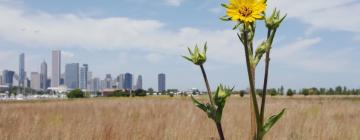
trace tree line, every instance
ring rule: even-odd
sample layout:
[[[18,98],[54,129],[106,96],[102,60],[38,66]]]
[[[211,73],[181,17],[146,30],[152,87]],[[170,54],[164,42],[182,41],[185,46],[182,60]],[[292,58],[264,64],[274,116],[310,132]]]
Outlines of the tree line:
[[[337,86],[334,88],[319,88],[315,87],[298,89],[299,90],[288,88],[290,89],[284,90],[286,89],[282,86],[279,88],[272,88],[267,90],[267,94],[273,96],[281,96],[288,95],[286,96],[301,95],[307,96],[310,95],[360,95],[360,89],[350,88],[345,87],[347,86]],[[233,93],[234,94],[240,94],[240,96],[243,96],[249,92],[246,90],[241,90]],[[257,89],[256,92],[259,95],[261,95],[262,91],[261,89]]]

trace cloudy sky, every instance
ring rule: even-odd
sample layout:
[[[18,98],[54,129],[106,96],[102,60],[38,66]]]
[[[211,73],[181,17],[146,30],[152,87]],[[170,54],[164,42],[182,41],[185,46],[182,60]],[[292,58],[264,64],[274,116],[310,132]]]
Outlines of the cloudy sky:
[[[144,88],[153,87],[157,90],[157,74],[163,72],[167,74],[167,88],[173,88],[186,89],[196,87],[204,90],[204,86],[199,68],[184,60],[180,55],[187,55],[186,47],[202,44],[207,40],[209,46],[208,61],[205,66],[209,76],[210,82],[213,87],[221,83],[241,89],[247,87],[246,69],[244,63],[243,47],[236,37],[236,31],[230,30],[235,23],[219,21],[219,17],[223,16],[225,12],[219,5],[228,1],[222,0],[75,0],[0,0],[0,70],[7,69],[18,71],[18,55],[23,51],[26,56],[26,71],[29,73],[33,71],[40,71],[40,63],[45,60],[51,67],[51,50],[56,49],[62,50],[62,65],[74,62],[89,64],[89,68],[96,77],[104,78],[106,73],[110,73],[114,76],[121,73],[130,72],[143,75]],[[287,13],[288,17],[279,30],[273,47],[270,72],[270,87],[278,87],[283,85],[287,88],[316,87],[330,87],[341,85],[356,88],[360,88],[360,52],[360,19],[358,15],[360,11],[360,0],[268,0],[269,5],[268,9],[279,8],[282,12]],[[259,21],[256,42],[261,42],[265,37],[265,29],[262,21]],[[263,73],[263,64],[259,64],[257,75],[259,86]]]

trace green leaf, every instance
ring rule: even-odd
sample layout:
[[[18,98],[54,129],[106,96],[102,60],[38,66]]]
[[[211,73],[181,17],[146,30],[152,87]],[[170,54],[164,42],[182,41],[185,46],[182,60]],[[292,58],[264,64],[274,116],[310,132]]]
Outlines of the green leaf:
[[[231,89],[227,87],[225,87],[221,85],[220,84],[217,88],[217,89],[213,97],[214,99],[214,101],[217,107],[216,110],[215,118],[213,119],[217,122],[220,122],[222,117],[222,113],[226,102],[227,96],[228,98],[231,94],[232,89]]]
[[[207,50],[208,46],[207,48],[207,42],[205,42],[204,49],[204,53],[202,54],[206,55]]]
[[[229,7],[225,4],[221,3],[221,6],[225,8],[227,8]]]
[[[254,60],[255,66],[258,64],[262,57],[265,52],[267,51],[268,47],[269,47],[267,42],[265,41],[264,41],[260,44],[261,45],[257,47]]]
[[[192,62],[192,59],[186,56],[181,56],[186,59],[187,59],[187,60]]]
[[[202,103],[201,103],[192,96],[191,95],[192,102],[198,107],[204,111],[205,111],[206,113],[208,108]]]
[[[279,113],[270,117],[267,121],[262,127],[261,134],[261,136],[264,136],[271,128],[283,115],[285,111],[285,109],[284,109]]]
[[[233,28],[233,30],[235,30],[242,24],[240,23],[236,24]]]
[[[190,48],[188,47],[189,54],[192,55],[193,55],[193,54]]]
[[[202,110],[206,113],[207,113],[208,117],[214,119],[212,116],[214,116],[212,114],[212,110],[210,105],[206,105],[202,103],[201,103],[192,96],[191,97],[192,101],[195,105],[196,106]]]
[[[224,16],[220,17],[220,20],[225,21],[230,21],[231,19],[232,18],[227,16]]]

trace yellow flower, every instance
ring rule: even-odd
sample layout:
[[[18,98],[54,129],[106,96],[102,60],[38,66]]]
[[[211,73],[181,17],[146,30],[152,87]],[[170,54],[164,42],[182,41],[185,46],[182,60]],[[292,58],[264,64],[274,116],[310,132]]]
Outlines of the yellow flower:
[[[226,7],[227,11],[226,15],[232,20],[234,21],[238,21],[242,22],[246,24],[254,22],[257,19],[263,19],[263,12],[265,11],[266,7],[266,5],[265,0],[230,0],[230,4],[228,5],[223,5]]]

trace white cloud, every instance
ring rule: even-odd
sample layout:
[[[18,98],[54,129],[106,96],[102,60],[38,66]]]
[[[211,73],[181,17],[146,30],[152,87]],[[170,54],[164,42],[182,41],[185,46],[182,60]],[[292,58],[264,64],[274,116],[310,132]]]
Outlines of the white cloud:
[[[70,59],[74,58],[75,54],[71,52],[65,51],[61,51],[62,58],[69,60],[72,60]]]
[[[274,47],[273,54],[273,58],[277,61],[287,65],[305,70],[319,72],[333,72],[346,71],[346,68],[350,66],[350,58],[346,56],[351,54],[351,50],[330,50],[316,51],[316,45],[320,43],[321,38],[317,37],[318,38],[313,38],[299,39],[296,41],[286,45],[282,47]]]
[[[14,68],[16,66],[8,60],[10,59],[8,58],[17,58],[17,56],[18,56],[16,52],[11,51],[1,50],[0,53],[0,63],[2,67],[0,67],[0,75],[2,74],[1,72],[6,68]],[[13,70],[15,69],[11,69]]]
[[[271,1],[269,11],[275,7],[276,7],[285,13],[288,13],[288,17],[297,18],[306,23],[311,25],[312,30],[317,29],[322,29],[339,31],[360,32],[360,18],[357,18],[360,11],[360,5],[359,1],[353,0],[293,0],[278,0],[276,1]]]
[[[218,14],[223,12],[223,9],[220,7],[212,7],[214,8],[210,8],[209,10],[211,13]]]
[[[21,8],[0,4],[0,18],[3,20],[0,23],[0,37],[4,40],[28,47],[67,48],[79,47],[85,49],[117,49],[143,51],[149,53],[145,56],[150,62],[157,63],[162,57],[158,54],[177,55],[187,55],[186,47],[192,47],[197,43],[202,45],[206,41],[208,41],[209,47],[208,59],[224,63],[235,64],[244,63],[243,47],[236,37],[235,31],[229,30],[202,30],[190,27],[185,27],[178,30],[170,30],[164,28],[165,24],[159,21],[153,20],[137,20],[124,17],[94,18],[79,16],[75,14],[56,15],[43,12],[28,11]],[[284,47],[274,49],[274,57],[283,62],[297,67],[316,71],[325,68],[331,71],[338,71],[341,66],[348,65],[338,58],[347,55],[339,52],[332,52],[316,54],[309,48],[320,42],[321,38],[314,38],[312,39],[301,39]],[[293,14],[294,16],[302,17],[308,11],[299,11],[289,10],[289,15]],[[120,60],[126,60],[128,54],[120,54]],[[75,54],[65,52],[64,55],[72,58]],[[321,9],[315,1],[313,10]],[[337,6],[339,3],[331,3],[327,6]]]
[[[180,6],[181,4],[184,0],[165,0],[166,3],[172,6]]]
[[[124,17],[94,18],[80,16],[73,14],[57,15],[41,12],[28,11],[21,8],[5,5],[0,5],[0,18],[3,20],[0,23],[0,36],[4,41],[15,43],[25,47],[50,48],[68,48],[79,47],[85,49],[113,49],[136,50],[145,51],[151,53],[163,53],[180,55],[182,53],[186,53],[186,47],[191,43],[203,43],[208,40],[211,44],[210,55],[214,55],[216,60],[221,61],[225,59],[230,62],[238,62],[238,60],[233,60],[231,56],[233,56],[241,50],[234,32],[229,30],[221,30],[207,31],[189,27],[185,27],[178,30],[169,30],[164,28],[164,23],[154,20],[137,20]]]
[[[160,54],[156,53],[152,53],[147,55],[146,54],[146,58],[149,62],[153,63],[157,63],[160,62],[163,58],[164,56]]]
[[[356,35],[351,39],[354,41],[360,41],[360,35]]]

